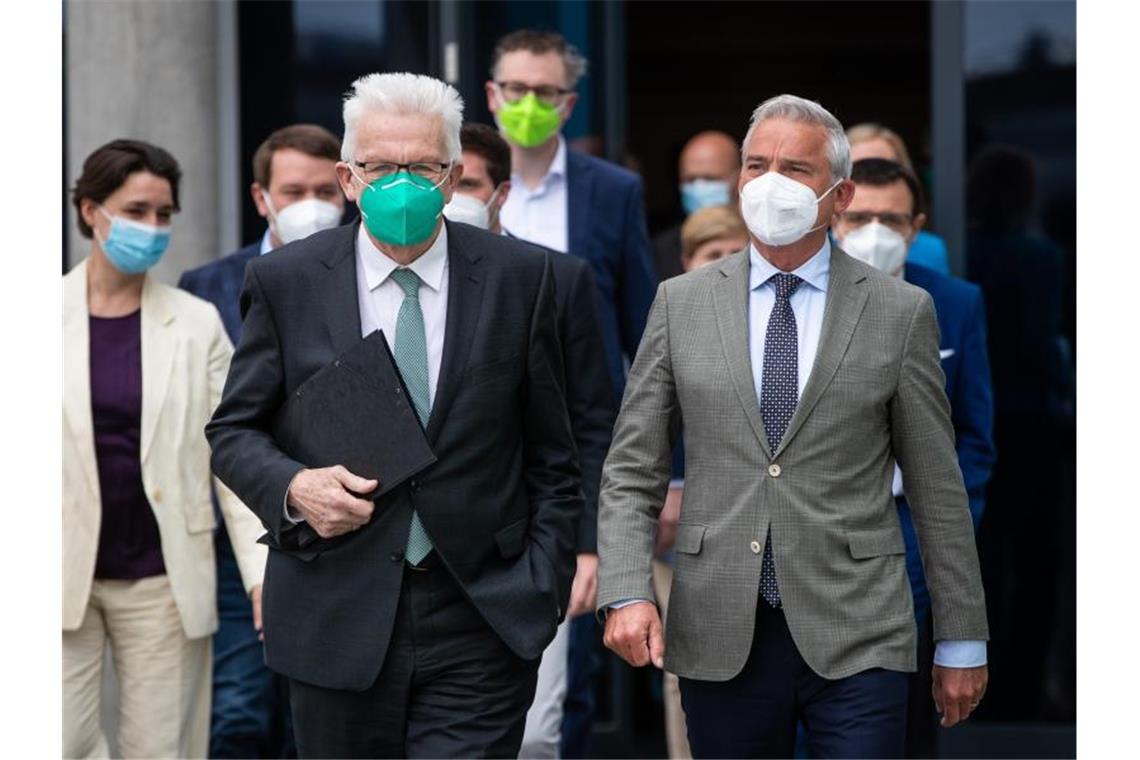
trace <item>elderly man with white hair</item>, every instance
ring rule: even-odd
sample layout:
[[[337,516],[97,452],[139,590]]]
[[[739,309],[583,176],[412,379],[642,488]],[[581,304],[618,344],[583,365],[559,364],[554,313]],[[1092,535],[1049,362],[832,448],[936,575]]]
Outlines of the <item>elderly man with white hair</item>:
[[[987,620],[973,531],[942,375],[935,311],[928,293],[857,261],[829,243],[828,224],[854,197],[848,142],[840,123],[818,103],[783,94],[757,106],[744,145],[738,196],[751,243],[734,255],[660,285],[629,381],[603,474],[600,502],[598,607],[606,616],[605,643],[635,667],[653,663],[678,675],[694,757],[791,757],[800,721],[813,757],[900,757],[904,747],[907,677],[917,667],[915,620],[892,481],[896,461],[903,472],[932,600],[935,640],[934,695],[947,727],[967,718],[985,691]],[[654,533],[670,478],[670,452],[683,418],[686,452],[686,487],[675,538],[676,561],[666,631],[659,620],[650,574]]]
[[[409,74],[374,74],[358,79],[344,105],[345,134],[338,172],[344,194],[360,207],[361,222],[314,234],[248,265],[242,300],[244,323],[221,404],[207,429],[215,471],[261,518],[271,550],[266,572],[263,615],[267,666],[289,677],[298,752],[304,757],[476,757],[517,755],[541,655],[565,614],[574,570],[577,521],[582,507],[579,470],[565,404],[551,265],[543,252],[526,243],[444,220],[441,213],[462,173],[459,135],[463,104],[456,90],[436,79]],[[438,462],[377,499],[369,496],[379,485],[341,467],[309,468],[284,453],[274,436],[274,420],[282,405],[307,379],[377,329],[382,329]],[[304,521],[315,541],[297,541]]]

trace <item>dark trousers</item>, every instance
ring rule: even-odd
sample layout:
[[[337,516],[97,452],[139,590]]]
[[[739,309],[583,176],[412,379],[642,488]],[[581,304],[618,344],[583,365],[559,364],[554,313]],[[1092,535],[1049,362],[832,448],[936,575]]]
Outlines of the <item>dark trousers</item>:
[[[517,757],[522,740],[526,713],[534,698],[539,660],[525,661],[517,657],[494,633],[433,553],[423,564],[427,569],[405,568],[393,633],[383,666],[374,684],[362,692],[321,688],[295,680],[289,683],[298,752],[301,757],[409,757],[448,758]]]
[[[579,616],[571,621],[568,659],[567,686],[562,725],[561,756],[565,758],[585,758],[590,756],[590,742],[596,708],[596,696],[597,680],[602,664],[601,628],[593,614]]]
[[[217,533],[217,595],[219,627],[214,636],[213,679],[209,757],[214,758],[288,758],[296,756],[289,716],[286,680],[268,669],[264,663],[263,647],[253,626],[252,609],[224,529]]]
[[[812,671],[797,651],[782,613],[759,600],[752,650],[741,673],[724,683],[680,678],[681,696],[694,758],[719,758],[792,757],[795,747],[797,721],[803,721],[809,756],[824,758],[902,758],[905,735],[908,674],[876,668],[837,680],[824,679]]]

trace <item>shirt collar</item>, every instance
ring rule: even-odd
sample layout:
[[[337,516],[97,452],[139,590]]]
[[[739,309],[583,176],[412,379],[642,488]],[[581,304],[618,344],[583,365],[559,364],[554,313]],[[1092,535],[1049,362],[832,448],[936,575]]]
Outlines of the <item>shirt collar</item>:
[[[369,291],[373,291],[382,284],[400,265],[377,248],[369,237],[362,222],[359,226],[356,245],[357,255],[362,263],[365,278]],[[427,250],[407,267],[415,273],[423,283],[437,292],[440,291],[447,264],[447,225],[443,224],[435,240]]]
[[[822,292],[827,293],[829,276],[831,244],[829,238],[825,236],[823,246],[810,258],[791,272],[812,287]],[[750,243],[749,249],[750,271],[750,290],[755,290],[765,283],[774,275],[782,272],[760,254],[754,243]]]
[[[560,179],[565,177],[567,161],[567,148],[565,138],[558,133],[558,147],[551,164],[535,192],[540,192],[554,178]],[[525,190],[526,186],[517,172],[512,172],[512,193],[516,187]]]
[[[271,238],[271,231],[267,228],[263,236],[260,244],[259,255],[263,255],[273,250],[273,246]]]

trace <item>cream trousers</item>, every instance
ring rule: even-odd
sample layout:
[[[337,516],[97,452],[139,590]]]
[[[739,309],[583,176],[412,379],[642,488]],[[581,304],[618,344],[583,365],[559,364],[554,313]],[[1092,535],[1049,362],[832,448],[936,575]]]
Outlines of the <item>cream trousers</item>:
[[[165,574],[133,581],[95,580],[81,628],[63,632],[63,756],[82,758],[108,756],[108,743],[99,722],[104,648],[109,644],[113,665],[121,689],[118,721],[118,754],[126,758],[205,758],[208,750],[211,677],[211,637],[187,639]]]

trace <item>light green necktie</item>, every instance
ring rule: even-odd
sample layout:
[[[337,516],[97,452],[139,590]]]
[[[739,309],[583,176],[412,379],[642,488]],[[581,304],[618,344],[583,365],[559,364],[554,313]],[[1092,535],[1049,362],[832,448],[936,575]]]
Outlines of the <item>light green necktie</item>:
[[[430,411],[429,375],[425,325],[419,298],[420,278],[410,269],[395,269],[390,276],[403,290],[405,294],[398,313],[395,335],[394,357],[421,423],[426,428]],[[418,564],[432,551],[432,544],[417,514],[413,511],[405,555],[411,564]]]

